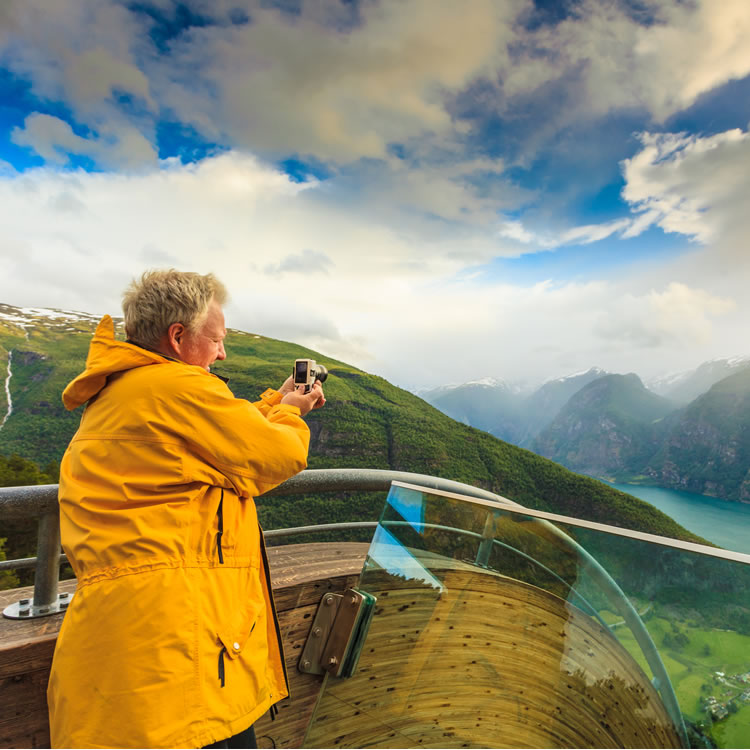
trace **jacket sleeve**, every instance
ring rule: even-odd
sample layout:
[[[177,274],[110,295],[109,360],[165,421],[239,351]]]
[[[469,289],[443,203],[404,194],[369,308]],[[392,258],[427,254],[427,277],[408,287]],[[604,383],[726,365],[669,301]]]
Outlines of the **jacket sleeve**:
[[[264,416],[267,415],[271,408],[277,405],[281,402],[282,396],[278,391],[268,388],[260,395],[260,399],[257,401],[252,403]]]
[[[174,397],[180,414],[181,438],[188,443],[189,451],[201,460],[186,469],[194,474],[196,480],[205,481],[200,464],[207,463],[230,481],[240,497],[253,497],[264,493],[306,468],[310,433],[297,407],[284,404],[270,406],[265,402],[263,410],[243,399],[235,398],[227,386],[218,379],[198,373],[185,375],[176,379]]]

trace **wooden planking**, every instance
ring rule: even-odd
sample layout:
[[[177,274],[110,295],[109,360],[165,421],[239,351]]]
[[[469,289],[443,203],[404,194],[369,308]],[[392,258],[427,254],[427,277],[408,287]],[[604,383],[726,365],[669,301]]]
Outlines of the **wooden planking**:
[[[292,698],[280,704],[280,714],[272,723],[267,715],[257,723],[261,747],[299,747],[323,678],[299,673],[296,665],[318,602],[327,591],[341,592],[356,583],[369,545],[360,543],[326,544],[293,545],[269,548],[268,553],[273,590],[283,639]],[[26,621],[0,619],[0,748],[46,748],[50,745],[46,698],[46,690],[54,647],[62,618],[60,615]],[[33,596],[33,587],[0,592],[0,609],[21,598]],[[60,584],[60,591],[75,591],[76,581],[67,581]]]
[[[536,588],[456,562],[435,557],[430,566],[447,586],[443,593],[385,576],[376,614],[357,674],[349,680],[333,681],[321,700],[311,736],[315,747],[541,747],[676,746],[676,740],[643,673],[604,629],[566,603]],[[341,591],[357,582],[368,544],[314,544],[269,548],[269,560],[292,697],[279,705],[280,713],[273,723],[267,715],[256,723],[260,747],[301,747],[323,678],[298,672],[296,665],[321,596],[328,591]],[[45,693],[51,655],[60,617],[28,622],[0,622],[0,684],[4,699],[0,711],[0,747],[48,747]],[[378,588],[378,575],[368,571],[368,591]],[[18,592],[2,592],[4,599],[19,596]]]
[[[603,627],[564,601],[532,586],[486,572],[456,569],[441,574],[444,591],[403,582],[382,592],[357,673],[350,680],[330,681],[320,700],[308,739],[309,747],[679,747],[678,739],[656,693],[639,667]]]

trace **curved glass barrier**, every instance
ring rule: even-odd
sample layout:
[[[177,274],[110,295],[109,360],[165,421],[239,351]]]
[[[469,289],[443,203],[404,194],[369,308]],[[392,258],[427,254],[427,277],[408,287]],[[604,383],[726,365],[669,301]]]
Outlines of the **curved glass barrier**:
[[[620,530],[394,482],[365,562],[359,588],[377,597],[376,609],[353,676],[346,679],[327,676],[306,735],[305,747],[618,747],[749,746],[750,730],[750,556],[720,559],[711,548],[626,536]]]

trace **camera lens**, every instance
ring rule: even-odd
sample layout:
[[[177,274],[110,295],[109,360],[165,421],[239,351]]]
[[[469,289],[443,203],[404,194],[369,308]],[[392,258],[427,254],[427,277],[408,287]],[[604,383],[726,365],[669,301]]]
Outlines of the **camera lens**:
[[[328,375],[328,371],[326,367],[317,363],[315,369],[316,379],[322,383],[326,380]]]

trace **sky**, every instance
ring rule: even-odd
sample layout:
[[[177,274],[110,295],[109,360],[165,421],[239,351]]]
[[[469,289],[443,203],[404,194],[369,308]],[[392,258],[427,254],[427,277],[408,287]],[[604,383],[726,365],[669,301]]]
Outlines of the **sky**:
[[[749,354],[750,282],[750,2],[742,0],[243,0],[3,0],[0,9],[0,303],[118,315],[123,288],[147,268],[171,268],[216,274],[228,288],[227,326],[302,344],[414,390],[490,376],[528,384],[594,367],[648,378],[696,366],[711,358]]]

